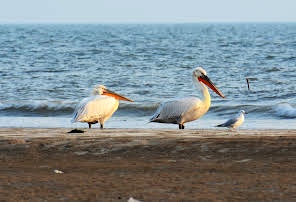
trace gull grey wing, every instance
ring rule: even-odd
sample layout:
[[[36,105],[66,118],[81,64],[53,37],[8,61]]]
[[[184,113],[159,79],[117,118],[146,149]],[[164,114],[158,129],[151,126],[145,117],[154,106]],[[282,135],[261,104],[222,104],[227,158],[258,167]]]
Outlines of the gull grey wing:
[[[224,123],[222,124],[217,125],[217,127],[230,127],[235,124],[238,120],[238,118],[236,117],[231,119],[230,119]]]

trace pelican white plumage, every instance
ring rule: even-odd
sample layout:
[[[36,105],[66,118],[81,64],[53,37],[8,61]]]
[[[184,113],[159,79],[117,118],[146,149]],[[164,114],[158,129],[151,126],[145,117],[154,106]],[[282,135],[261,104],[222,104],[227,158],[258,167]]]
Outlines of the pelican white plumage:
[[[128,102],[133,102],[133,101],[125,97],[107,89],[104,85],[98,85],[94,87],[91,97],[85,98],[78,104],[73,114],[72,122],[84,122],[88,123],[89,127],[90,128],[91,128],[91,124],[95,124],[99,122],[102,130],[104,126],[104,122],[112,116],[114,112],[118,109],[119,104],[119,100],[130,101]]]
[[[162,103],[158,108],[152,117],[151,116],[150,122],[169,123],[174,124],[178,124],[180,129],[184,129],[184,123],[193,121],[200,118],[202,116],[208,111],[211,103],[211,98],[207,88],[204,84],[205,84],[209,87],[216,93],[223,98],[225,97],[212,82],[207,75],[205,70],[201,67],[197,67],[193,72],[192,77],[193,81],[197,88],[201,91],[202,95],[202,100],[196,97],[189,97],[178,99],[173,99]]]
[[[236,115],[225,122],[225,123],[217,125],[217,127],[226,127],[234,129],[240,126],[244,121],[244,114],[246,114],[248,113],[243,110],[240,110]]]

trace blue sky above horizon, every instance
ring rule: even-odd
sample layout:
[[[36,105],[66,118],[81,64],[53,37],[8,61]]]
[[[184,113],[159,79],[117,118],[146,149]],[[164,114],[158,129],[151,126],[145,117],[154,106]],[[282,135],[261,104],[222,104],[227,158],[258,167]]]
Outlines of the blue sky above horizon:
[[[0,10],[0,23],[164,23],[180,23],[189,22],[193,23],[204,22],[296,22],[296,1],[294,0],[197,0],[103,0],[86,0],[82,1],[74,0],[28,0],[24,1],[18,0],[0,0],[1,5]]]

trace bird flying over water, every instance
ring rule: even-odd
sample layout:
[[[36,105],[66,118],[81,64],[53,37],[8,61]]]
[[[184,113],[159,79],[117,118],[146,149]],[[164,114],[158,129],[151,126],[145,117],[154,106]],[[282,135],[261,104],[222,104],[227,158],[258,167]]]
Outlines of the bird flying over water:
[[[150,122],[166,123],[177,124],[179,125],[179,129],[184,129],[184,123],[193,121],[200,118],[202,116],[208,111],[211,103],[211,98],[206,85],[210,88],[216,93],[223,98],[225,97],[212,82],[207,75],[205,70],[201,67],[197,67],[193,72],[192,77],[193,81],[197,88],[201,91],[202,95],[202,99],[195,97],[187,97],[179,99],[173,99],[162,103],[158,108],[152,117],[151,116]]]
[[[100,123],[100,126],[102,130],[104,126],[104,122],[112,116],[114,112],[118,109],[119,104],[119,100],[130,101],[128,102],[133,102],[133,101],[125,97],[107,89],[104,85],[98,85],[94,87],[91,97],[85,98],[78,104],[73,114],[72,122],[87,122],[90,129],[92,124]]]
[[[236,128],[240,126],[244,121],[244,114],[248,114],[243,110],[240,110],[236,115],[225,122],[225,123],[217,125],[217,127],[226,127],[235,129]]]

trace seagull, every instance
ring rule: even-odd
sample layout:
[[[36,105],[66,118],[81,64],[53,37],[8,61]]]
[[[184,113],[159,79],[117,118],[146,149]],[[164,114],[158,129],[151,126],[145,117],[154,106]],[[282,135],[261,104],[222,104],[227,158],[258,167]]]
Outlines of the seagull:
[[[130,101],[128,102],[133,102],[133,100],[131,100],[110,90],[108,90],[105,86],[101,85],[98,85],[94,87],[91,97],[85,98],[78,104],[73,114],[72,122],[87,122],[90,129],[92,124],[100,123],[100,128],[103,129],[104,127],[104,122],[112,116],[114,112],[118,109],[119,104],[119,100]]]
[[[174,99],[163,102],[158,108],[152,117],[151,116],[150,122],[166,123],[177,124],[179,125],[179,129],[185,129],[184,123],[193,121],[200,118],[202,116],[209,110],[211,102],[211,97],[207,88],[206,85],[212,89],[216,93],[223,98],[225,97],[217,88],[212,82],[207,75],[206,71],[202,67],[198,67],[192,72],[193,83],[196,85],[197,89],[201,91],[202,95],[202,99],[195,97],[187,97],[179,99]]]
[[[226,127],[234,129],[240,126],[244,121],[244,114],[246,114],[248,113],[243,110],[240,110],[236,115],[224,123],[222,124],[217,125],[216,127]]]

